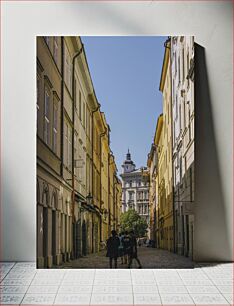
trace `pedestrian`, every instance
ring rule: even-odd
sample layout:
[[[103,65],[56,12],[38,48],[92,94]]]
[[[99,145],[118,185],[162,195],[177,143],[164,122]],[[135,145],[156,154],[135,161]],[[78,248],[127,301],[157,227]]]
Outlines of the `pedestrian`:
[[[124,235],[122,239],[123,248],[124,262],[126,264],[130,263],[129,262],[130,251],[131,245],[131,239],[128,233],[128,231],[125,231]]]
[[[121,264],[125,263],[124,262],[124,256],[123,241],[124,233],[121,232],[119,236],[120,243],[119,248],[119,256],[121,259]]]
[[[142,268],[142,266],[138,257],[137,250],[137,241],[136,237],[133,230],[132,232],[131,230],[130,235],[131,241],[130,254],[130,258],[128,266],[128,268],[131,268],[132,262],[134,258],[136,260],[138,264],[138,268]]]
[[[114,230],[111,231],[112,236],[108,238],[107,243],[107,252],[106,257],[109,257],[109,265],[111,269],[112,267],[112,262],[114,258],[114,265],[116,269],[117,267],[118,249],[119,249],[120,241],[118,235],[117,237],[117,232]]]

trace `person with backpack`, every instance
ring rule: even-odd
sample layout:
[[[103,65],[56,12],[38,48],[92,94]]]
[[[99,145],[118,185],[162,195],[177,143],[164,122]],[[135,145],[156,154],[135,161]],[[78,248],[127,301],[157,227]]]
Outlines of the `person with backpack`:
[[[134,258],[136,260],[138,264],[138,268],[142,268],[142,266],[138,257],[137,250],[137,241],[136,237],[133,230],[132,232],[131,230],[130,235],[131,242],[130,246],[129,259],[128,268],[131,268],[132,262]]]
[[[124,235],[122,239],[123,248],[124,262],[126,264],[130,263],[129,262],[129,258],[131,246],[131,239],[128,233],[128,231],[125,231]]]
[[[112,267],[112,262],[114,259],[114,265],[116,269],[117,267],[117,263],[118,253],[120,242],[118,235],[117,237],[117,232],[114,230],[111,231],[112,236],[108,238],[107,243],[107,252],[106,257],[109,257],[109,262],[110,270]]]

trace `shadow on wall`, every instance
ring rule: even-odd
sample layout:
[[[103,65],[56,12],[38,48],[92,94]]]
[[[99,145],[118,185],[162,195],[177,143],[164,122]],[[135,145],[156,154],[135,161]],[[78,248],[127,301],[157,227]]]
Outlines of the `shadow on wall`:
[[[1,238],[0,261],[36,261],[36,210],[35,201],[31,201],[30,196],[33,193],[29,193],[27,188],[23,183],[23,187],[19,190],[19,182],[17,182],[18,177],[11,174],[12,168],[9,164],[9,159],[4,159],[4,168],[3,173],[8,173],[7,179],[4,179],[2,190],[5,190],[2,194],[1,215]],[[27,203],[28,210],[25,210],[25,203]],[[27,164],[24,160],[20,162]],[[27,170],[26,172],[26,176],[28,176]],[[33,186],[29,185],[29,189]],[[35,191],[34,186],[32,191]]]
[[[223,183],[221,177],[218,156],[217,144],[214,131],[214,120],[212,114],[212,103],[210,94],[205,55],[205,50],[202,46],[195,44],[195,112],[196,116],[195,123],[195,209],[195,218],[194,253],[194,261],[232,261],[232,251],[230,235],[230,230],[226,219],[227,213],[225,210],[228,204],[225,200],[222,187]]]

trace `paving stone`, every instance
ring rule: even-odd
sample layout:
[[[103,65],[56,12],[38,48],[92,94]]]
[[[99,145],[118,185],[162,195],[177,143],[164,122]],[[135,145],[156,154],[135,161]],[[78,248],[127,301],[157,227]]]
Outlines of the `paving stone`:
[[[109,286],[103,285],[98,285],[100,286],[95,285],[94,284],[92,293],[95,294],[107,294],[118,293],[116,294],[123,293],[132,293],[132,286],[130,285],[107,285]]]
[[[208,293],[210,294],[190,294],[196,305],[206,305],[204,304],[211,305],[219,305],[219,306],[223,305],[227,305],[229,304],[225,298],[220,294],[212,294]]]
[[[24,294],[0,294],[0,305],[8,304],[12,305],[15,304],[19,305],[22,300],[24,296]]]
[[[170,286],[172,285],[158,285],[158,289],[160,294],[167,294],[167,293],[171,294],[169,293],[182,294],[180,293],[185,294],[183,293],[187,294],[188,292],[188,291],[185,286],[180,286],[176,285]]]
[[[24,298],[22,302],[22,304],[31,305],[37,304],[38,305],[52,305],[54,301],[55,297],[55,294],[29,294],[27,293]]]
[[[134,293],[136,294],[140,293],[139,294],[151,293],[155,294],[158,293],[158,289],[156,285],[149,285],[145,286],[139,285],[133,285],[133,289],[132,287]]]
[[[162,300],[162,304],[169,305],[173,304],[176,305],[186,305],[186,306],[190,305],[194,305],[194,303],[189,294],[160,294]]]
[[[90,285],[61,285],[59,288],[58,293],[61,294],[68,294],[85,293],[91,293],[92,291],[92,286]]]
[[[28,286],[10,286],[2,285],[4,286],[0,286],[0,293],[3,294],[13,294],[17,293],[21,294],[26,293],[26,292],[28,288]]]
[[[133,298],[132,294],[92,294],[91,301],[91,305],[133,305]]]
[[[161,305],[161,299],[159,295],[160,294],[134,294],[134,305]]]
[[[89,305],[90,303],[91,295],[87,294],[57,294],[54,304],[57,305]]]
[[[30,286],[28,289],[27,293],[36,294],[38,293],[53,294],[57,293],[59,287],[58,285],[56,286],[50,285],[46,286],[40,285],[42,286]]]

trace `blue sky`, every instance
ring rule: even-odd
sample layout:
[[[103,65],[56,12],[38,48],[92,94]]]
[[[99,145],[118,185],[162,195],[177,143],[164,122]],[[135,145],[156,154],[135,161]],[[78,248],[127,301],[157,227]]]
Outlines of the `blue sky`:
[[[164,52],[164,43],[167,37],[147,36],[143,37],[139,36],[100,37],[93,37],[82,37],[85,48],[88,63],[95,90],[99,103],[101,103],[101,111],[105,112],[106,118],[111,130],[111,148],[115,156],[119,175],[122,171],[121,165],[125,158],[128,148],[129,148],[137,168],[146,165],[147,158],[154,135],[157,119],[162,110],[162,95],[159,89],[159,85]]]

